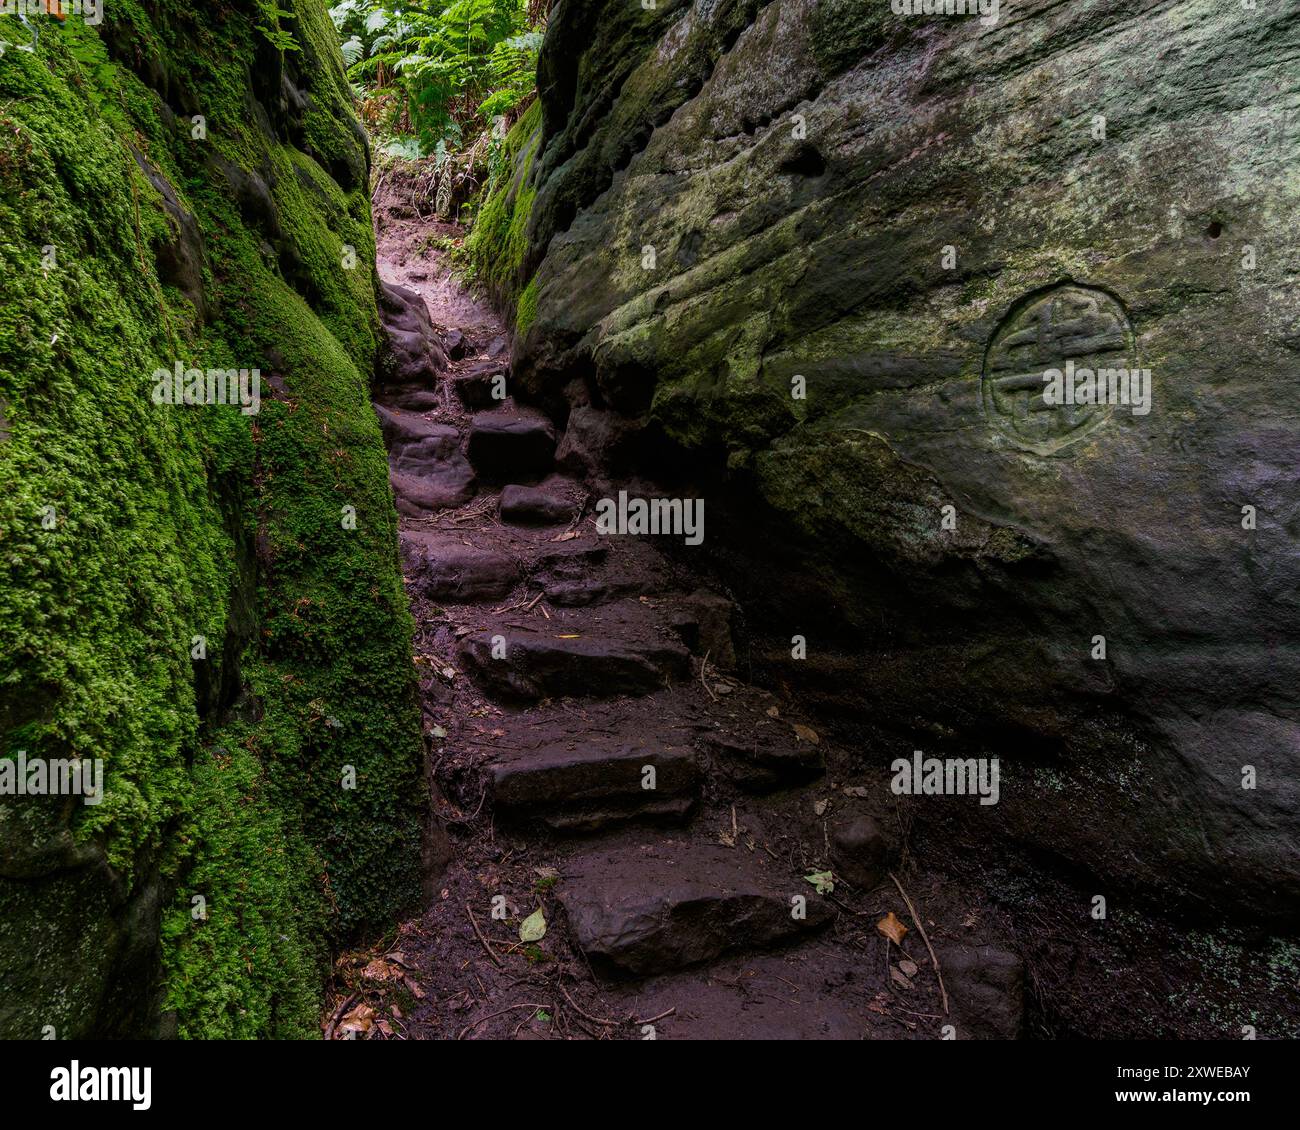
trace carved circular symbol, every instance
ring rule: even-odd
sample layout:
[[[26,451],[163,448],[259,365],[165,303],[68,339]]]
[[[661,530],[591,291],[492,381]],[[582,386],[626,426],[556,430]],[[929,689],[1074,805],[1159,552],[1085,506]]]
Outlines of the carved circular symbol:
[[[986,352],[981,384],[981,398],[988,422],[1020,447],[1045,456],[1085,437],[1106,422],[1114,407],[1108,403],[1054,403],[1045,396],[1045,372],[1065,369],[1070,362],[1076,370],[1120,369],[1133,370],[1137,367],[1135,333],[1119,302],[1102,290],[1074,284],[1067,284],[1029,294],[1016,303],[996,331]]]

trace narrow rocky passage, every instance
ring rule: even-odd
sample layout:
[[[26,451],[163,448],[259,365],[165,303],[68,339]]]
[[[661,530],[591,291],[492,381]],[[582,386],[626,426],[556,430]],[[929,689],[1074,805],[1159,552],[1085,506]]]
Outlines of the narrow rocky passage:
[[[380,199],[376,201],[385,322],[395,363],[375,403],[388,447],[428,744],[433,821],[430,908],[373,952],[343,958],[362,971],[337,999],[335,1039],[379,1027],[385,1038],[929,1038],[1016,1035],[1022,1022],[1020,959],[994,945],[996,917],[908,869],[903,831],[868,813],[866,778],[789,702],[738,677],[730,600],[659,549],[663,539],[597,533],[592,487],[573,472],[572,445],[547,417],[510,397],[508,339],[495,314],[459,289],[444,248],[457,229],[425,223],[407,207]],[[546,933],[530,941],[520,927],[540,910]],[[877,924],[892,914],[906,931],[890,942]],[[941,988],[930,945],[948,982]]]

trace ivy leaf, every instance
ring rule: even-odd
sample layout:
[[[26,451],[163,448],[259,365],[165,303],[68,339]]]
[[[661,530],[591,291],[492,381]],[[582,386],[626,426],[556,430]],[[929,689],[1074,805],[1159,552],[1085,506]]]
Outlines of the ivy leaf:
[[[831,871],[812,873],[803,877],[808,882],[813,884],[818,894],[824,895],[832,893],[834,889],[833,875]]]

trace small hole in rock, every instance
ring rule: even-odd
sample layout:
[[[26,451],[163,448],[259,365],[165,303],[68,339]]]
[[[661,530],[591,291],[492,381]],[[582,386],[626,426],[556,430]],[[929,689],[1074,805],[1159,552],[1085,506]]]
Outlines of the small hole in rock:
[[[819,151],[812,145],[804,143],[795,152],[782,161],[778,171],[784,174],[797,175],[807,177],[819,177],[826,172],[826,161]]]
[[[1211,223],[1207,231],[1208,238],[1217,239],[1222,235],[1223,228],[1221,223],[1216,221]]]

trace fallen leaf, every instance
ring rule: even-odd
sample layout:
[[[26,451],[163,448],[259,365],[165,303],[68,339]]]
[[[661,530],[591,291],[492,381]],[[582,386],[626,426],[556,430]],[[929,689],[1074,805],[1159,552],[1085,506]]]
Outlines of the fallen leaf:
[[[520,927],[519,933],[521,941],[525,943],[531,943],[539,941],[545,936],[547,927],[542,908],[540,908],[532,914],[525,918]]]
[[[904,988],[908,989],[912,989],[912,984],[909,978],[897,967],[891,966],[890,972],[892,981]]]
[[[772,706],[765,711],[766,715],[771,718],[778,718],[780,713],[778,707]]]
[[[435,725],[430,731],[433,737],[440,739],[445,739],[448,735],[448,731],[443,727],[439,725]]]
[[[574,539],[579,536],[580,531],[575,529],[567,531],[550,540],[554,542],[561,542]]]
[[[833,873],[829,871],[817,872],[804,876],[805,880],[813,884],[818,894],[828,894],[833,892],[834,888],[833,877]]]
[[[364,1033],[369,1031],[373,1024],[375,1014],[374,1009],[362,1002],[344,1016],[339,1026],[339,1031]]]
[[[826,799],[816,800],[814,804],[815,815],[820,816],[824,815],[827,810],[829,803]]]
[[[382,959],[376,958],[368,963],[361,974],[367,981],[386,982],[402,976],[397,970]]]
[[[904,974],[910,978],[917,975],[919,968],[916,963],[909,959],[905,958],[898,963],[899,967]]]
[[[869,790],[863,786],[847,786],[842,789],[843,794],[848,797],[863,798],[869,796]]]
[[[813,744],[819,744],[819,737],[817,733],[809,727],[801,724],[793,724],[793,728],[797,738],[811,742]]]
[[[891,910],[886,916],[878,921],[876,925],[877,930],[896,944],[901,945],[903,939],[909,931]]]

